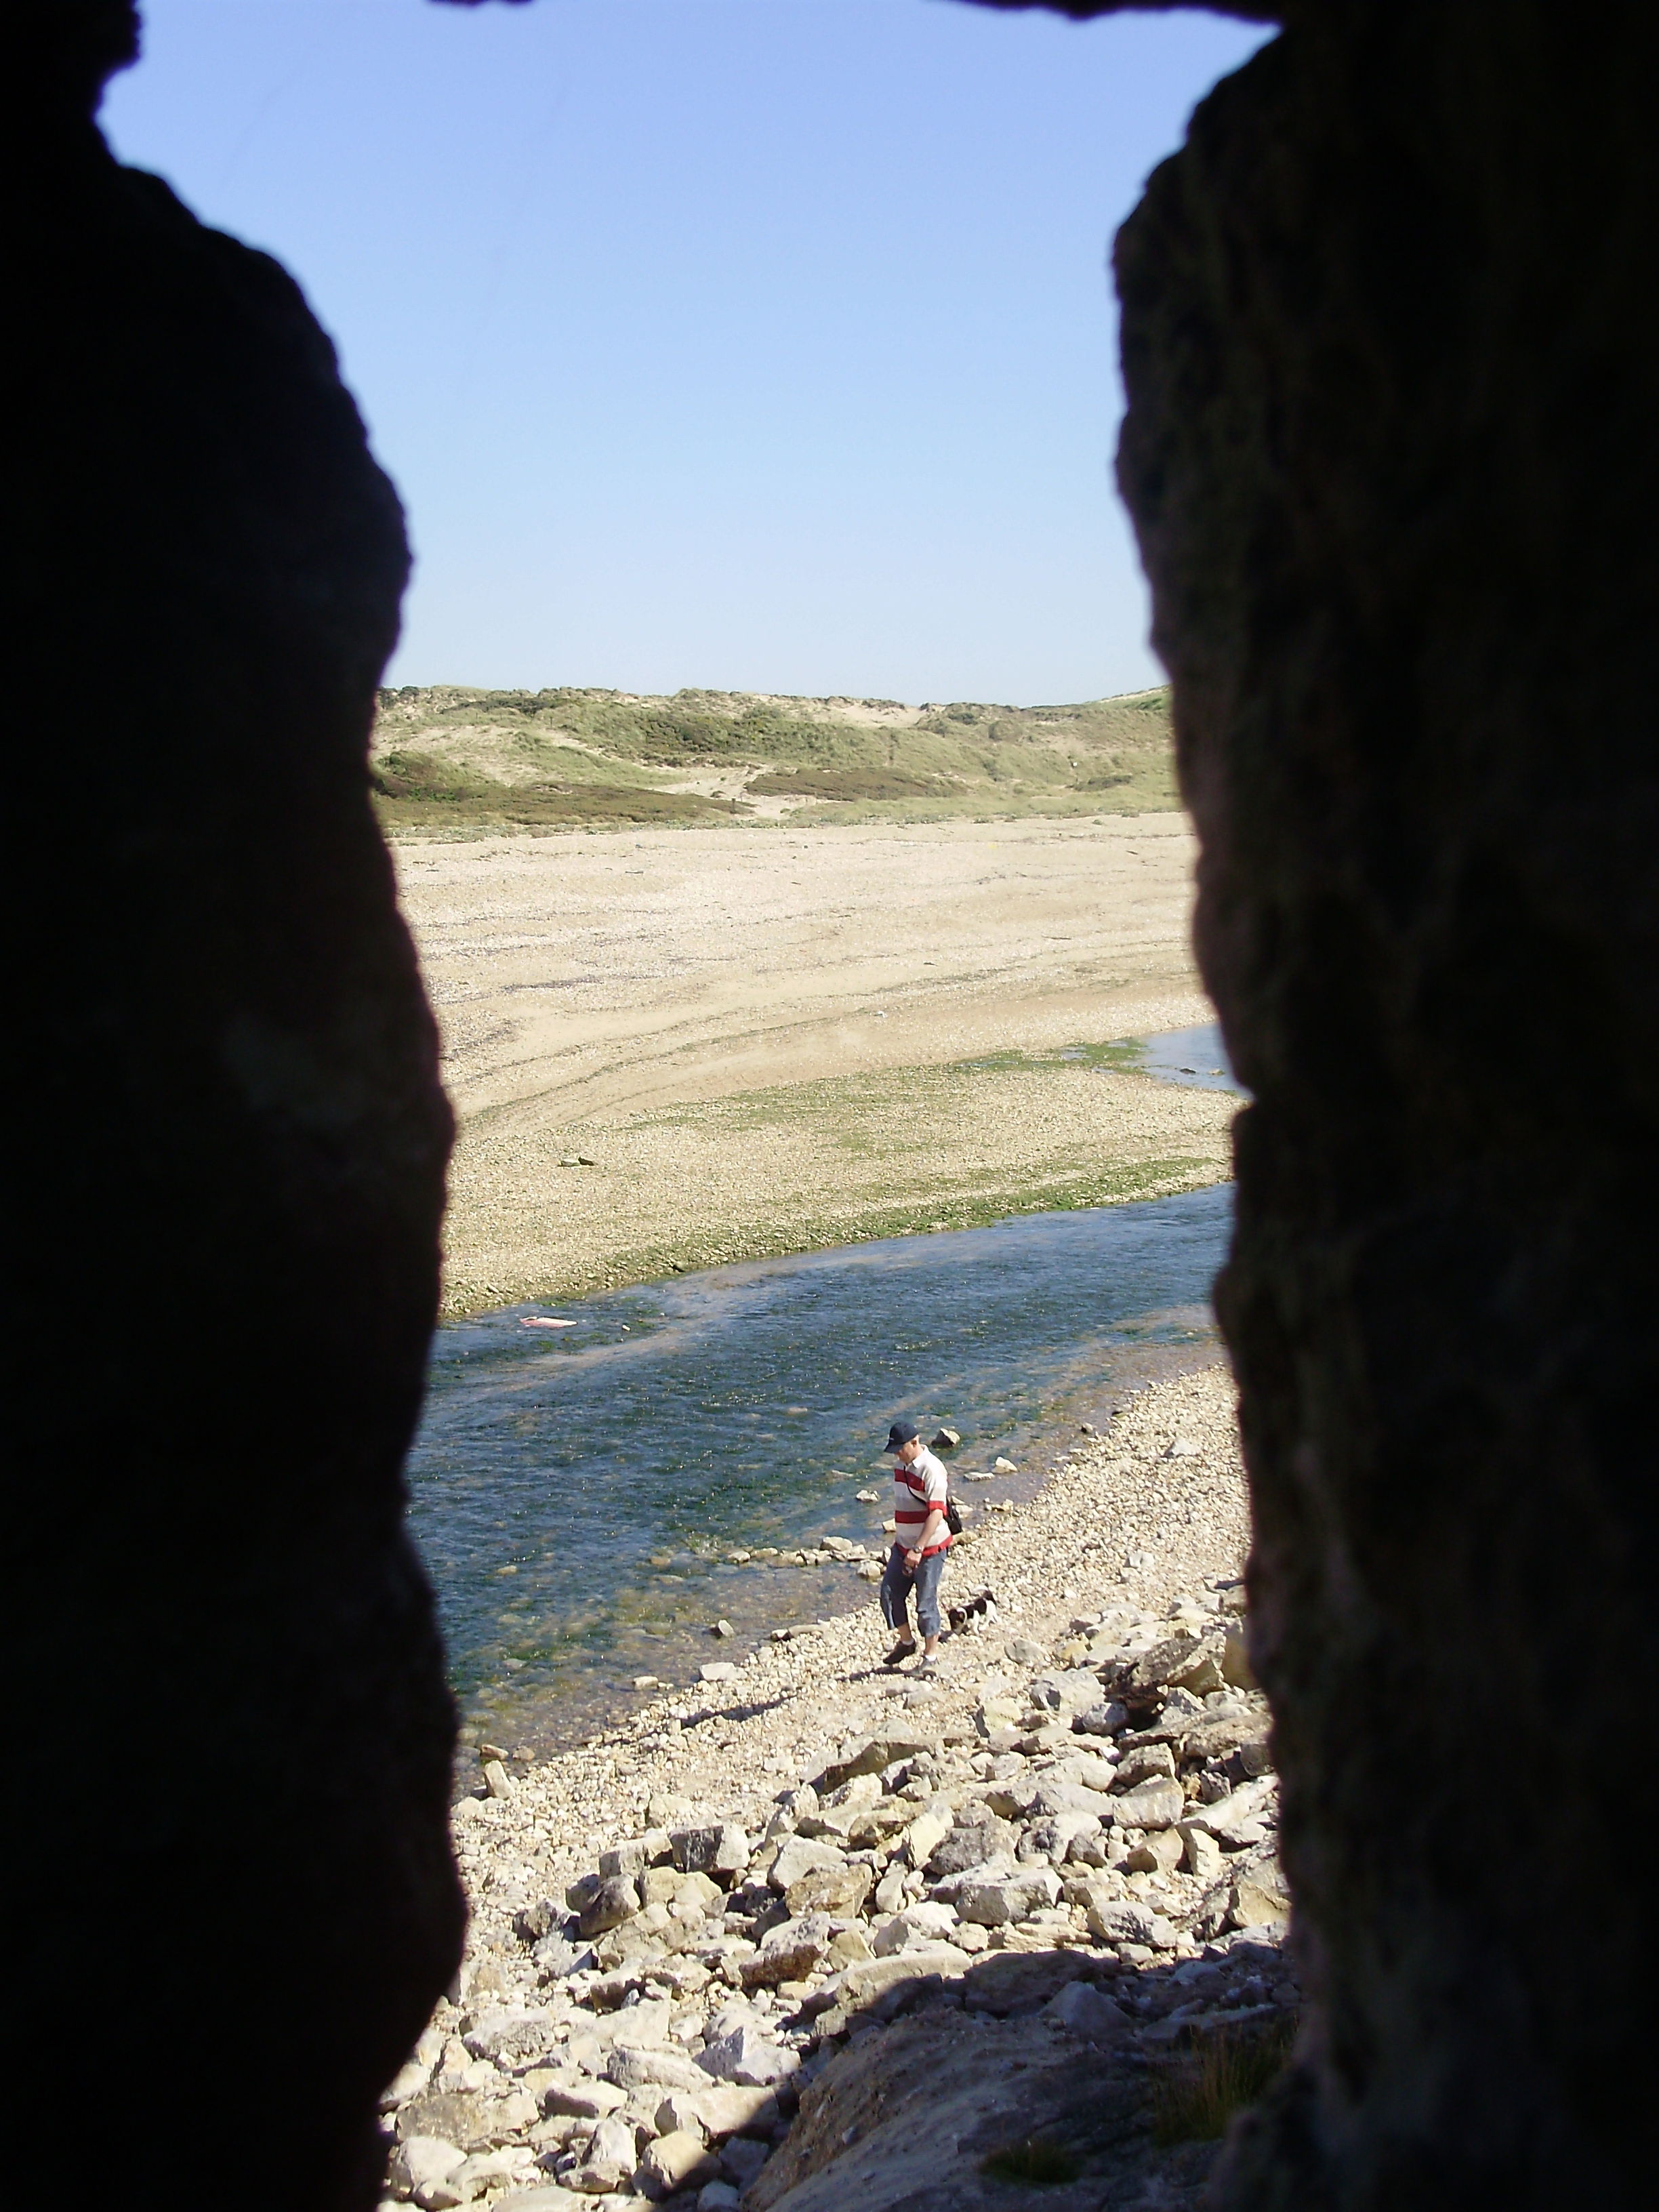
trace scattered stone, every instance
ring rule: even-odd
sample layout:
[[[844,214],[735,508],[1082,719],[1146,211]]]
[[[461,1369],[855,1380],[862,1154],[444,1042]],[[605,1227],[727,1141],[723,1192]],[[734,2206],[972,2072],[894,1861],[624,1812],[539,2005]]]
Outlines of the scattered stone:
[[[1091,1899],[1086,1911],[1090,1931],[1103,1942],[1119,1944],[1139,1944],[1152,1951],[1178,1948],[1181,1938],[1166,1920],[1139,1900],[1098,1898]]]
[[[720,2174],[739,2189],[746,2190],[754,2183],[770,2155],[770,2146],[750,2137],[732,2137],[720,2148]]]
[[[684,2189],[699,2188],[719,2177],[719,2161],[699,2134],[690,2130],[679,2130],[659,2136],[647,2146],[637,2169],[639,2185],[643,2195],[659,2199]]]
[[[1121,1792],[1157,1778],[1175,1778],[1177,1770],[1175,1756],[1168,1742],[1161,1740],[1126,1747],[1121,1753],[1116,1770],[1116,1783]]]
[[[399,2110],[396,2124],[398,2140],[406,2142],[417,2134],[435,2136],[469,2152],[492,2147],[533,2124],[539,2115],[537,2100],[526,2092],[514,2090],[499,2098],[476,2091],[434,2089],[412,2100]],[[501,2078],[492,2067],[489,2070],[498,2082]]]
[[[553,2036],[555,2015],[549,2010],[513,2008],[481,2015],[463,2038],[465,2050],[475,2058],[487,2059],[499,2068],[510,2068],[545,2050]]]
[[[794,1834],[787,1838],[780,1847],[766,1878],[772,1889],[786,1896],[790,1888],[809,1873],[817,1869],[844,1869],[848,1863],[845,1853],[830,1844]]]
[[[1161,1778],[1148,1781],[1108,1802],[1118,1826],[1157,1829],[1170,1828],[1182,1818],[1187,1808],[1183,1790],[1178,1781]]]
[[[800,2063],[797,2053],[768,2039],[759,2030],[745,2023],[710,2044],[698,2057],[697,2065],[713,2079],[750,2087],[767,2087],[784,2080],[797,2070]]]
[[[844,1861],[839,1865],[812,1868],[787,1887],[783,1893],[791,1916],[820,1913],[852,1918],[861,1912],[874,1885],[874,1874],[868,1863]]]
[[[694,2099],[696,2115],[711,2139],[718,2141],[740,2132],[768,2136],[779,2119],[778,2098],[772,2089],[756,2086],[718,2085],[706,2081]]]
[[[1132,2026],[1128,2016],[1114,2000],[1090,1983],[1078,1980],[1068,1984],[1044,2007],[1044,2014],[1084,2040],[1097,2043],[1115,2042],[1127,2035]]]
[[[1225,1632],[1218,1631],[1203,1635],[1186,1630],[1159,1643],[1137,1660],[1129,1674],[1127,1686],[1132,1696],[1159,1689],[1185,1689],[1199,1698],[1224,1686],[1221,1664],[1225,1647]]]
[[[1072,1725],[1077,1733],[1103,1738],[1114,1737],[1128,1725],[1129,1717],[1127,1708],[1116,1701],[1109,1700],[1096,1703],[1074,1716]]]
[[[1189,1874],[1207,1888],[1219,1875],[1223,1863],[1221,1848],[1206,1829],[1192,1820],[1184,1820],[1178,1825],[1178,1832],[1182,1842],[1184,1863]]]
[[[938,1737],[894,1721],[876,1734],[849,1747],[817,1778],[816,1785],[825,1796],[851,1779],[866,1775],[879,1775],[888,1767],[938,1749]]]
[[[1122,1863],[1128,1871],[1160,1875],[1170,1873],[1182,1863],[1185,1850],[1184,1841],[1178,1832],[1172,1829],[1148,1832],[1130,1849]]]
[[[735,1680],[739,1671],[736,1662],[722,1661],[702,1663],[698,1669],[699,1678],[705,1683],[714,1684]]]
[[[1039,1708],[1070,1716],[1099,1704],[1101,1682],[1097,1674],[1085,1668],[1074,1668],[1040,1677],[1032,1683],[1030,1692],[1032,1704]]]
[[[827,1956],[832,1932],[827,1914],[810,1914],[801,1918],[792,1918],[767,1931],[757,1951],[740,1962],[739,1972],[744,1989],[775,1988],[783,1983],[805,1980]]]
[[[926,1867],[950,1832],[954,1823],[954,1817],[948,1806],[927,1811],[910,1823],[904,1832],[899,1850],[909,1865],[916,1870]]]
[[[733,1824],[727,1823],[674,1832],[670,1839],[675,1866],[687,1873],[700,1873],[712,1875],[740,1874],[748,1868],[752,1852],[745,1832]]]
[[[606,2080],[570,2080],[551,2081],[543,2092],[541,2101],[544,2111],[550,2115],[564,2116],[596,2122],[616,2112],[629,2101],[626,2092]]]
[[[383,2112],[392,2111],[420,2094],[428,2085],[444,2049],[445,2037],[435,2026],[428,2026],[419,2039],[415,2051],[381,2094],[379,2108]]]
[[[633,2175],[637,2152],[634,2127],[619,2118],[612,2118],[600,2121],[595,2128],[584,2160],[568,2178],[571,2186],[585,2195],[604,2195],[617,2191]]]
[[[1100,1972],[1101,1962],[1068,1949],[1043,1948],[1033,1951],[1002,1949],[975,1960],[963,1978],[963,2002],[969,2010],[999,2018],[1032,2014],[1044,2008],[1059,1991],[1075,1981]]]
[[[1267,1832],[1263,1814],[1272,1808],[1275,1784],[1270,1776],[1243,1784],[1218,1802],[1192,1808],[1191,1821],[1221,1842],[1237,1848],[1263,1839]]]
[[[671,2050],[617,2045],[612,2051],[605,2069],[606,2079],[624,2092],[651,2087],[692,2091],[700,2087],[703,2078],[692,2059]]]
[[[981,1804],[963,1809],[952,1828],[934,1850],[927,1863],[927,1871],[937,1881],[960,1874],[998,1858],[1012,1858],[1018,1839],[1018,1832],[1007,1820],[998,1818]],[[980,1816],[970,1821],[966,1817],[970,1809]]]
[[[584,1937],[592,1938],[620,1926],[641,1910],[642,1901],[635,1882],[627,1877],[618,1875],[601,1879],[591,1901],[579,1910],[579,1930]]]
[[[635,1878],[659,1865],[669,1854],[669,1838],[665,1831],[655,1830],[602,1852],[598,1864],[601,1876]]]
[[[1060,1883],[1050,1867],[1044,1865],[1027,1867],[1004,1876],[978,1881],[969,1878],[960,1886],[956,1900],[956,1911],[961,1919],[993,1928],[1023,1919],[1031,1913],[1053,1905],[1060,1895]]]
[[[398,2143],[392,2154],[388,2172],[388,2185],[394,2196],[412,2199],[434,2212],[460,2203],[460,2193],[442,2187],[465,2162],[466,2154],[459,2146],[436,2136],[415,2135]]]
[[[1224,1635],[1220,1667],[1221,1674],[1227,1684],[1247,1692],[1255,1690],[1259,1686],[1249,1657],[1245,1636],[1237,1629],[1229,1629]]]
[[[1281,1929],[1289,1923],[1290,1899],[1275,1862],[1257,1866],[1234,1884],[1230,1904],[1228,1920],[1233,1927]]]
[[[709,1632],[718,1638],[730,1638],[735,1632],[732,1624],[722,1617],[712,1624]]]
[[[912,1905],[882,1924],[876,1931],[869,1946],[874,1957],[885,1958],[953,1935],[958,1924],[958,1912],[948,1904],[925,1901]]]

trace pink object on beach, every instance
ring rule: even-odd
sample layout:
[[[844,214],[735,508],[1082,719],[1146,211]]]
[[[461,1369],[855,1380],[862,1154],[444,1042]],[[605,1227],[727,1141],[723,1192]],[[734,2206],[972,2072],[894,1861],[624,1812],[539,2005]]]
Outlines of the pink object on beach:
[[[557,1329],[568,1328],[577,1325],[574,1322],[567,1319],[537,1316],[523,1316],[520,1322],[521,1326]]]

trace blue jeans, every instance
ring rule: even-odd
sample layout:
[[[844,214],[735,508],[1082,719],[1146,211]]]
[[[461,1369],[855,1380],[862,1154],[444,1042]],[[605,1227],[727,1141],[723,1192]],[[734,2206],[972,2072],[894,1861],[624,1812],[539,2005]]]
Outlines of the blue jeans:
[[[892,1547],[879,1590],[884,1619],[890,1628],[908,1633],[908,1600],[913,1585],[915,1592],[918,1629],[924,1638],[938,1636],[940,1627],[939,1590],[948,1552],[942,1548],[923,1557],[913,1575],[905,1562],[905,1546],[896,1541]]]

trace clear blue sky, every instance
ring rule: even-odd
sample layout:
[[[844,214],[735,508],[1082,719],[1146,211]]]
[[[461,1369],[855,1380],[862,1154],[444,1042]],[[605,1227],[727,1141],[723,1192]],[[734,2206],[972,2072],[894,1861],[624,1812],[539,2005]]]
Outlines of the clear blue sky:
[[[144,60],[111,87],[102,119],[118,155],[164,174],[200,216],[281,257],[335,338],[380,458],[403,492],[418,562],[392,681],[749,689],[1036,703],[1130,690],[1158,679],[1146,643],[1146,594],[1109,476],[1120,402],[1107,258],[1111,234],[1205,90],[1261,42],[1258,29],[1193,13],[1069,22],[924,0],[549,0],[465,9],[422,0],[144,0]]]

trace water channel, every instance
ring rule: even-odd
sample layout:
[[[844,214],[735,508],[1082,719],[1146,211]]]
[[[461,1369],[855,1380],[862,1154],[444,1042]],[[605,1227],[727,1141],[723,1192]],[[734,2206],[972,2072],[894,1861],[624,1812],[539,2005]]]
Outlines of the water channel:
[[[708,1655],[707,1624],[723,1615],[744,1644],[781,1622],[818,1617],[870,1595],[846,1565],[801,1568],[762,1559],[834,1534],[878,1547],[892,1486],[879,1447],[895,1413],[960,1429],[959,1473],[1012,1460],[1019,1475],[961,1493],[970,1499],[1030,1494],[1060,1440],[1138,1385],[1213,1352],[1209,1288],[1228,1234],[1231,1192],[1224,1185],[1170,1199],[1016,1218],[983,1229],[908,1237],[717,1269],[544,1307],[516,1306],[442,1328],[434,1346],[428,1402],[410,1465],[410,1526],[437,1584],[453,1681],[472,1732],[528,1751],[554,1748],[626,1708],[636,1674],[685,1681]],[[1169,1080],[1230,1085],[1213,1030],[1150,1039],[1142,1064]],[[572,1325],[552,1334],[522,1326],[526,1316],[552,1311]]]

